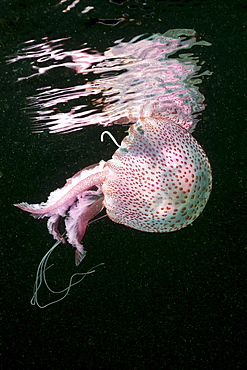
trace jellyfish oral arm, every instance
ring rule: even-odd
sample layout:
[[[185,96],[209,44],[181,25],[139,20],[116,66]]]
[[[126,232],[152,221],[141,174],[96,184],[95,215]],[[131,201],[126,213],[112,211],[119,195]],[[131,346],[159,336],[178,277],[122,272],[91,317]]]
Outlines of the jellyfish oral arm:
[[[67,181],[63,188],[56,190],[50,194],[46,203],[36,204],[30,204],[24,203],[16,204],[17,207],[32,214],[36,218],[48,217],[47,227],[50,234],[57,240],[65,243],[65,239],[58,229],[58,224],[61,216],[65,218],[65,227],[69,243],[76,248],[75,259],[76,266],[80,263],[87,253],[82,246],[81,241],[84,235],[89,221],[104,208],[101,186],[104,180],[108,170],[104,168],[106,162],[102,161],[100,163],[89,167],[80,171]]]
[[[75,255],[75,263],[77,267],[86,255],[86,252],[83,247],[81,243],[86,231],[87,226],[90,220],[100,212],[104,208],[103,201],[103,195],[102,195],[90,205],[85,207],[84,203],[85,199],[81,198],[76,206],[69,211],[69,216],[65,220],[65,224],[69,243],[76,248]]]
[[[34,215],[34,217],[41,218],[47,216],[51,216],[56,210],[60,209],[59,214],[62,216],[68,208],[74,201],[79,194],[93,186],[97,185],[102,184],[104,180],[107,172],[102,169],[104,168],[98,168],[102,171],[95,172],[88,176],[81,179],[80,180],[80,176],[83,170],[78,173],[78,176],[69,179],[65,185],[62,189],[58,189],[51,193],[46,203],[42,202],[41,204],[29,204],[25,202],[13,205],[17,207]],[[104,164],[106,162],[101,161],[98,167],[102,167],[102,163]],[[87,170],[87,172],[91,172],[91,170]]]

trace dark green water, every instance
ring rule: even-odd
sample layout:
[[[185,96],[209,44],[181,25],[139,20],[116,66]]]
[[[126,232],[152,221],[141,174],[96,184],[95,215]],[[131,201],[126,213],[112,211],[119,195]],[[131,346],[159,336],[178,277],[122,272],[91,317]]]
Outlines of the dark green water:
[[[106,0],[82,1],[68,13],[62,13],[63,6],[55,7],[56,1],[2,1],[0,22],[1,72],[0,80],[1,88],[0,178],[2,285],[1,303],[2,327],[1,368],[11,369],[155,369],[244,369],[247,361],[246,348],[246,279],[247,275],[246,244],[246,204],[244,200],[246,132],[246,27],[246,7],[242,1],[146,1],[148,8],[139,1],[129,1],[120,6]],[[17,78],[30,72],[29,62],[7,65],[5,57],[17,52],[20,43],[32,39],[39,41],[45,36],[52,39],[71,36],[71,47],[77,47],[84,42],[102,52],[117,39],[129,39],[140,34],[162,33],[173,28],[195,28],[198,38],[213,43],[210,48],[198,48],[198,55],[213,75],[204,79],[200,89],[206,98],[207,107],[195,131],[195,136],[207,152],[213,168],[214,184],[212,195],[203,213],[192,225],[176,233],[154,235],[140,232],[114,223],[106,218],[89,226],[85,239],[88,254],[79,271],[84,271],[101,262],[106,263],[72,290],[65,300],[43,310],[30,305],[37,264],[54,242],[46,229],[46,222],[35,220],[13,207],[13,203],[22,201],[37,202],[44,200],[50,191],[64,184],[64,180],[80,169],[110,155],[115,149],[114,144],[103,145],[99,143],[101,127],[89,127],[84,130],[65,135],[33,134],[25,98],[34,94],[36,88],[52,83],[59,75],[53,73],[17,83]],[[66,285],[70,276],[75,272],[73,249],[62,245],[50,260],[56,264],[48,273],[49,280],[58,289]],[[126,14],[124,21],[113,27],[98,23],[98,18],[109,19],[121,17]],[[123,138],[126,128],[118,126],[110,129],[119,141]],[[79,13],[88,4],[96,9],[86,14]],[[50,297],[44,289],[39,298],[45,302]],[[61,70],[61,81],[68,78],[65,71]]]

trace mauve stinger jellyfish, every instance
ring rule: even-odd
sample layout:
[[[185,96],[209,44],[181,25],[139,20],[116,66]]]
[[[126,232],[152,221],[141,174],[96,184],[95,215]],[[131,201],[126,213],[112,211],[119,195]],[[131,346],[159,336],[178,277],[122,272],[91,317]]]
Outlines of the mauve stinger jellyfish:
[[[89,222],[105,207],[108,217],[113,221],[141,231],[161,233],[176,231],[189,225],[200,215],[208,200],[212,186],[211,166],[206,154],[198,142],[191,134],[196,126],[198,113],[204,109],[204,97],[199,91],[197,85],[200,81],[197,72],[200,68],[193,57],[184,55],[179,58],[172,58],[172,54],[181,48],[190,49],[194,44],[208,45],[204,42],[196,42],[193,30],[174,30],[162,35],[155,35],[150,38],[140,40],[136,38],[128,43],[120,42],[102,55],[89,56],[94,59],[94,66],[85,63],[85,50],[83,54],[84,67],[79,70],[85,74],[90,70],[97,74],[104,73],[94,81],[80,87],[80,92],[86,96],[100,90],[104,100],[102,111],[97,110],[80,112],[78,117],[78,110],[72,109],[70,113],[71,123],[66,112],[64,117],[58,116],[55,108],[57,101],[68,100],[68,90],[60,91],[43,91],[33,98],[34,104],[40,116],[44,120],[40,129],[48,127],[52,132],[63,132],[76,130],[84,126],[97,123],[105,125],[131,123],[127,135],[110,159],[101,161],[80,171],[67,181],[64,187],[51,193],[47,201],[40,204],[21,203],[16,206],[38,218],[48,217],[48,230],[58,242],[69,242],[75,249],[75,262],[78,266],[86,254],[82,240]],[[78,72],[80,67],[78,53],[71,53],[73,63],[66,67],[73,68]],[[62,235],[58,228],[60,217],[65,219],[66,235]],[[76,88],[70,90],[72,95],[79,93]],[[109,75],[109,71],[122,71]]]

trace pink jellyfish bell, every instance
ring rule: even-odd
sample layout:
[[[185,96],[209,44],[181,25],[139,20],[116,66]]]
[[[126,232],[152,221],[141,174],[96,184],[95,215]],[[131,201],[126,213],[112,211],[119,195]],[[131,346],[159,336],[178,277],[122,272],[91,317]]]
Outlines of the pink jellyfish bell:
[[[108,216],[115,222],[146,232],[168,232],[178,230],[186,226],[192,222],[199,216],[206,204],[211,191],[212,183],[211,168],[207,156],[195,138],[185,129],[170,120],[157,117],[141,119],[135,124],[130,127],[128,136],[124,138],[119,149],[114,153],[112,158],[106,163],[108,173],[102,185],[102,191],[104,195],[104,203]]]
[[[65,224],[68,240],[76,249],[76,265],[78,265],[84,257],[86,252],[80,243],[85,233],[88,222],[105,207],[107,214],[113,221],[141,231],[152,232],[168,232],[178,230],[193,222],[201,213],[209,197],[212,185],[211,168],[207,156],[197,141],[187,130],[170,120],[157,116],[155,117],[139,119],[136,124],[130,126],[128,136],[123,139],[121,145],[107,162],[102,161],[97,165],[91,166],[79,172],[70,179],[62,189],[58,189],[50,195],[46,203],[31,205],[25,203],[17,204],[17,207],[29,212],[36,217],[49,217],[48,224],[48,229],[55,239],[65,242],[64,237],[58,232],[58,224],[60,216],[65,217]]]

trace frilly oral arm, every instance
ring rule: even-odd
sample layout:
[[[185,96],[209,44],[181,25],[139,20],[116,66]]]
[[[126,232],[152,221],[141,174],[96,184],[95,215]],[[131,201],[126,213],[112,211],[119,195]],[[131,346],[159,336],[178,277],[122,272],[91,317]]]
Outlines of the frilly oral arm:
[[[62,207],[66,203],[72,200],[81,193],[91,187],[95,185],[101,184],[105,179],[105,175],[104,171],[95,173],[87,177],[81,181],[76,185],[70,189],[59,199],[54,203],[48,206],[47,203],[35,204],[29,204],[25,202],[13,205],[23,210],[38,216],[43,217],[52,213],[58,208]]]

